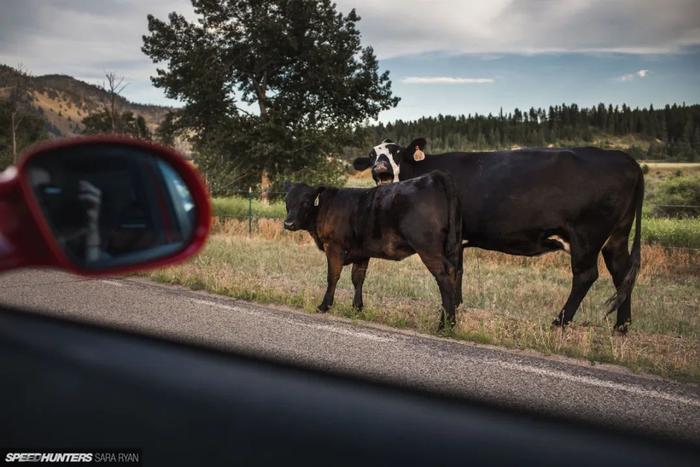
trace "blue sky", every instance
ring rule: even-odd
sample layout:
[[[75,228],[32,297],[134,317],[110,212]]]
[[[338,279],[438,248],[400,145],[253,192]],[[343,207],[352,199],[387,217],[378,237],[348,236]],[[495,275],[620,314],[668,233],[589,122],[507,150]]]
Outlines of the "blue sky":
[[[497,55],[430,53],[414,56],[389,58],[381,61],[381,65],[391,71],[394,92],[403,99],[397,108],[383,113],[381,120],[414,119],[424,115],[483,113],[498,113],[501,106],[506,113],[514,108],[545,107],[563,102],[589,106],[600,102],[636,106],[660,106],[675,102],[700,103],[700,47],[689,47],[674,53],[657,54],[601,53],[573,52],[569,53],[501,54]]]
[[[383,69],[390,70],[394,93],[403,99],[397,108],[381,113],[380,120],[409,119],[438,114],[497,113],[501,107],[506,113],[514,108],[544,107],[565,102],[588,106],[600,102],[638,106],[700,102],[700,0],[358,0],[337,0],[339,10],[345,12],[354,7],[362,18],[359,24],[364,44],[373,46]],[[13,66],[21,64],[33,74],[64,73],[99,85],[107,71],[124,76],[128,84],[123,95],[136,102],[177,105],[149,83],[156,67],[141,51],[141,37],[146,31],[146,14],[165,18],[170,11],[177,11],[191,20],[196,19],[189,0],[51,0],[4,0],[0,22],[0,62]]]

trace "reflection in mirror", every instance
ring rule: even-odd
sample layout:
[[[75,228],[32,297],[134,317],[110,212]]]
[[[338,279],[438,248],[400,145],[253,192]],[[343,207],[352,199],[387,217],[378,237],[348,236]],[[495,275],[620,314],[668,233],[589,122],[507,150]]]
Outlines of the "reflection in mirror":
[[[50,227],[57,241],[71,261],[80,267],[96,270],[139,263],[169,256],[183,249],[192,237],[196,220],[196,207],[186,183],[167,162],[141,148],[120,144],[91,144],[44,152],[27,161],[25,174]]]

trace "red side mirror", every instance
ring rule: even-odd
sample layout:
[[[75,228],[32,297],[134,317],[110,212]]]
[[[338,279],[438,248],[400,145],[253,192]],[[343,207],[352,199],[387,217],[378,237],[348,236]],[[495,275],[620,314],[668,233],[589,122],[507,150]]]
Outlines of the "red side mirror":
[[[24,266],[53,266],[84,274],[110,274],[161,266],[183,260],[202,248],[209,233],[211,206],[205,186],[195,169],[177,151],[148,142],[115,136],[99,136],[56,141],[35,147],[24,154],[17,168],[10,168],[0,175],[0,270]]]

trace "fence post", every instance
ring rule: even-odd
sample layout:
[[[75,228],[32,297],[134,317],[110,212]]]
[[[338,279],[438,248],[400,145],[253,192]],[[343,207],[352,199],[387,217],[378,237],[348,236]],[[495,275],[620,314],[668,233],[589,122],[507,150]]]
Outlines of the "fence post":
[[[249,237],[252,236],[252,197],[253,199],[252,187],[249,187],[248,194],[248,231]]]

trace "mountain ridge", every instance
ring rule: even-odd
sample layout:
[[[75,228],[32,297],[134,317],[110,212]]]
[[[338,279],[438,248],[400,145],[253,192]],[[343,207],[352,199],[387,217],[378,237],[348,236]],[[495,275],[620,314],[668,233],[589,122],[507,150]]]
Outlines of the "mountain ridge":
[[[23,99],[23,107],[46,121],[48,132],[54,137],[68,137],[81,134],[84,127],[82,120],[86,117],[103,109],[109,100],[109,93],[99,86],[88,83],[68,75],[55,73],[29,77]],[[122,96],[118,96],[116,102],[121,112],[130,112],[143,116],[150,130],[155,131],[167,114],[176,109],[172,107],[132,102]],[[20,76],[19,71],[10,66],[0,63],[0,99],[8,99]]]

